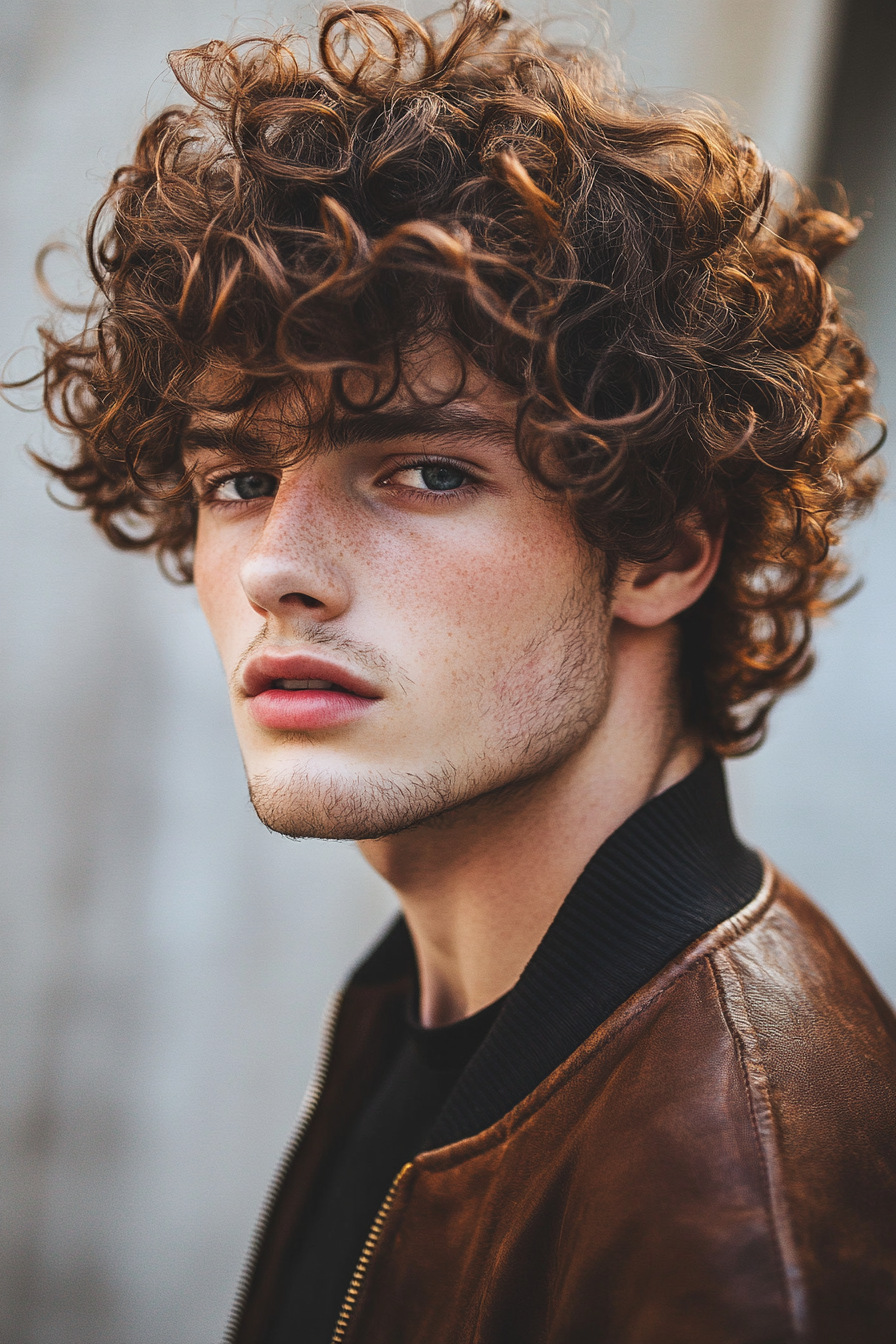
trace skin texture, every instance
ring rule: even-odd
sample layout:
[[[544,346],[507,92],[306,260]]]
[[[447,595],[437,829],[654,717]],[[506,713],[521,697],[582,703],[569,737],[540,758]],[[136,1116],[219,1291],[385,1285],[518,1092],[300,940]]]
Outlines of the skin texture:
[[[234,716],[254,805],[265,824],[286,834],[358,840],[367,859],[393,885],[406,913],[419,961],[422,1022],[437,1026],[473,1013],[511,988],[591,853],[642,802],[684,776],[700,758],[703,744],[683,728],[676,685],[677,633],[673,617],[698,598],[715,573],[721,543],[694,523],[683,526],[678,547],[663,563],[624,570],[608,593],[600,558],[580,544],[565,505],[537,490],[513,451],[513,400],[483,375],[437,416],[421,411],[415,399],[439,390],[440,363],[431,359],[416,371],[384,438],[375,426],[360,425],[344,443],[324,442],[291,466],[261,471],[234,451],[207,446],[189,453],[200,501],[195,570],[197,589],[229,678]],[[330,680],[353,675],[367,698],[341,701],[353,712],[345,721],[295,731],[259,722],[260,661],[307,653],[326,660]],[[283,403],[256,416],[255,433],[281,440],[290,418]],[[428,487],[431,465],[443,465],[459,488],[440,492]],[[205,444],[226,418],[212,415],[202,425]],[[247,472],[261,497],[242,500]]]

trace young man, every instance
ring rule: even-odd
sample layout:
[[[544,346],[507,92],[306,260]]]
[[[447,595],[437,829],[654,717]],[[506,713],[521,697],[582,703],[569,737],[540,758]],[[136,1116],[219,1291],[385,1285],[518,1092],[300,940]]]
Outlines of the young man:
[[[195,582],[223,658],[254,806],[265,824],[287,835],[353,839],[397,891],[405,914],[349,981],[329,1029],[318,1082],[265,1214],[230,1336],[241,1344],[580,1344],[892,1340],[896,1326],[896,1022],[865,973],[819,911],[732,832],[719,758],[756,745],[772,700],[808,672],[810,621],[833,599],[838,529],[876,490],[854,430],[869,408],[868,363],[820,271],[855,235],[857,226],[801,197],[773,209],[760,157],[712,114],[659,111],[623,96],[597,61],[553,50],[492,6],[469,6],[440,35],[396,11],[372,6],[323,14],[318,68],[286,40],[179,53],[173,67],[193,102],[146,127],[133,165],[119,171],[90,232],[98,304],[80,337],[46,336],[47,406],[78,443],[75,462],[55,469],[117,545],[152,546]]]

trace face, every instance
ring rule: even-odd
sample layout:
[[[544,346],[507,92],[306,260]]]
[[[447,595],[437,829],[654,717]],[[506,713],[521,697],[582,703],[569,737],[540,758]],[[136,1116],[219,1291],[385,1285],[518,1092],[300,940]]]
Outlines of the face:
[[[566,761],[598,727],[606,706],[608,612],[599,567],[577,539],[566,506],[537,489],[519,462],[513,443],[514,402],[483,377],[441,410],[401,398],[376,415],[343,420],[330,438],[289,467],[261,469],[232,449],[214,448],[215,420],[198,426],[205,446],[188,452],[200,500],[195,569],[197,591],[229,677],[234,717],[256,811],[267,826],[291,836],[366,839],[394,833],[511,788]],[[289,406],[257,420],[256,433],[279,438],[289,432]],[[428,387],[439,371],[426,371]]]

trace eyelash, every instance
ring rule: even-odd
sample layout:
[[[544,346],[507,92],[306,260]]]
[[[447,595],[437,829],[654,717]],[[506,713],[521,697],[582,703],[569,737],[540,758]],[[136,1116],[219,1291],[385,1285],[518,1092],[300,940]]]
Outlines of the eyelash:
[[[394,464],[385,475],[376,483],[388,488],[393,477],[402,472],[423,468],[427,466],[440,466],[454,469],[463,474],[467,479],[463,485],[451,490],[440,491],[422,490],[407,486],[390,486],[395,491],[408,491],[419,501],[426,501],[427,505],[438,507],[444,501],[451,501],[479,488],[482,482],[470,467],[462,461],[445,456],[430,454]]]
[[[258,502],[257,500],[224,500],[215,498],[215,493],[221,486],[242,476],[249,475],[268,475],[277,480],[275,473],[257,469],[245,468],[241,470],[222,470],[215,474],[211,474],[200,482],[196,481],[198,501],[203,507],[218,508],[229,508],[235,505],[243,505]],[[261,496],[257,499],[272,498],[269,496]]]
[[[470,467],[459,460],[443,456],[426,455],[391,465],[387,473],[377,480],[376,485],[398,491],[409,491],[419,500],[437,507],[444,501],[451,501],[480,486],[481,482]],[[422,490],[407,486],[391,486],[392,478],[402,472],[422,468],[427,466],[442,466],[452,468],[462,473],[467,479],[463,485],[452,490],[440,491]],[[239,507],[258,502],[254,500],[243,501],[216,499],[214,494],[223,485],[243,475],[254,473],[245,470],[237,471],[229,470],[208,476],[204,481],[199,492],[199,501],[204,507],[217,508]],[[269,474],[275,478],[274,473],[267,473],[259,470],[257,474]],[[260,495],[259,500],[273,497]]]

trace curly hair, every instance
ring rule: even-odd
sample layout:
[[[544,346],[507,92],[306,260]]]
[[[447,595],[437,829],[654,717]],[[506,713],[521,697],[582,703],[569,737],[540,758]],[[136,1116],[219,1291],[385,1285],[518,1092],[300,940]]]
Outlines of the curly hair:
[[[332,414],[381,408],[401,389],[409,352],[430,334],[451,342],[462,372],[474,364],[517,396],[517,451],[541,486],[565,497],[582,538],[602,552],[611,571],[622,561],[652,561],[670,552],[683,519],[696,516],[726,529],[720,570],[704,597],[682,616],[682,673],[689,719],[721,754],[742,754],[760,742],[771,703],[810,671],[812,621],[835,602],[846,569],[837,555],[841,524],[870,502],[880,482],[856,427],[869,412],[869,361],[821,272],[857,236],[859,224],[793,187],[785,204],[772,199],[771,175],[755,147],[707,105],[686,111],[655,106],[626,91],[603,58],[554,46],[490,2],[467,1],[441,26],[377,4],[331,6],[320,19],[317,63],[292,33],[177,52],[169,60],[192,105],[167,109],[144,128],[132,163],[117,170],[89,225],[88,250],[97,293],[83,328],[74,338],[42,328],[44,397],[53,422],[75,436],[75,460],[48,466],[118,547],[153,547],[175,575],[188,581],[196,515],[180,445],[190,415],[209,404],[208,372],[224,368],[240,374],[226,408],[247,411],[280,387],[296,391],[311,426]],[[369,395],[358,402],[359,370]]]

